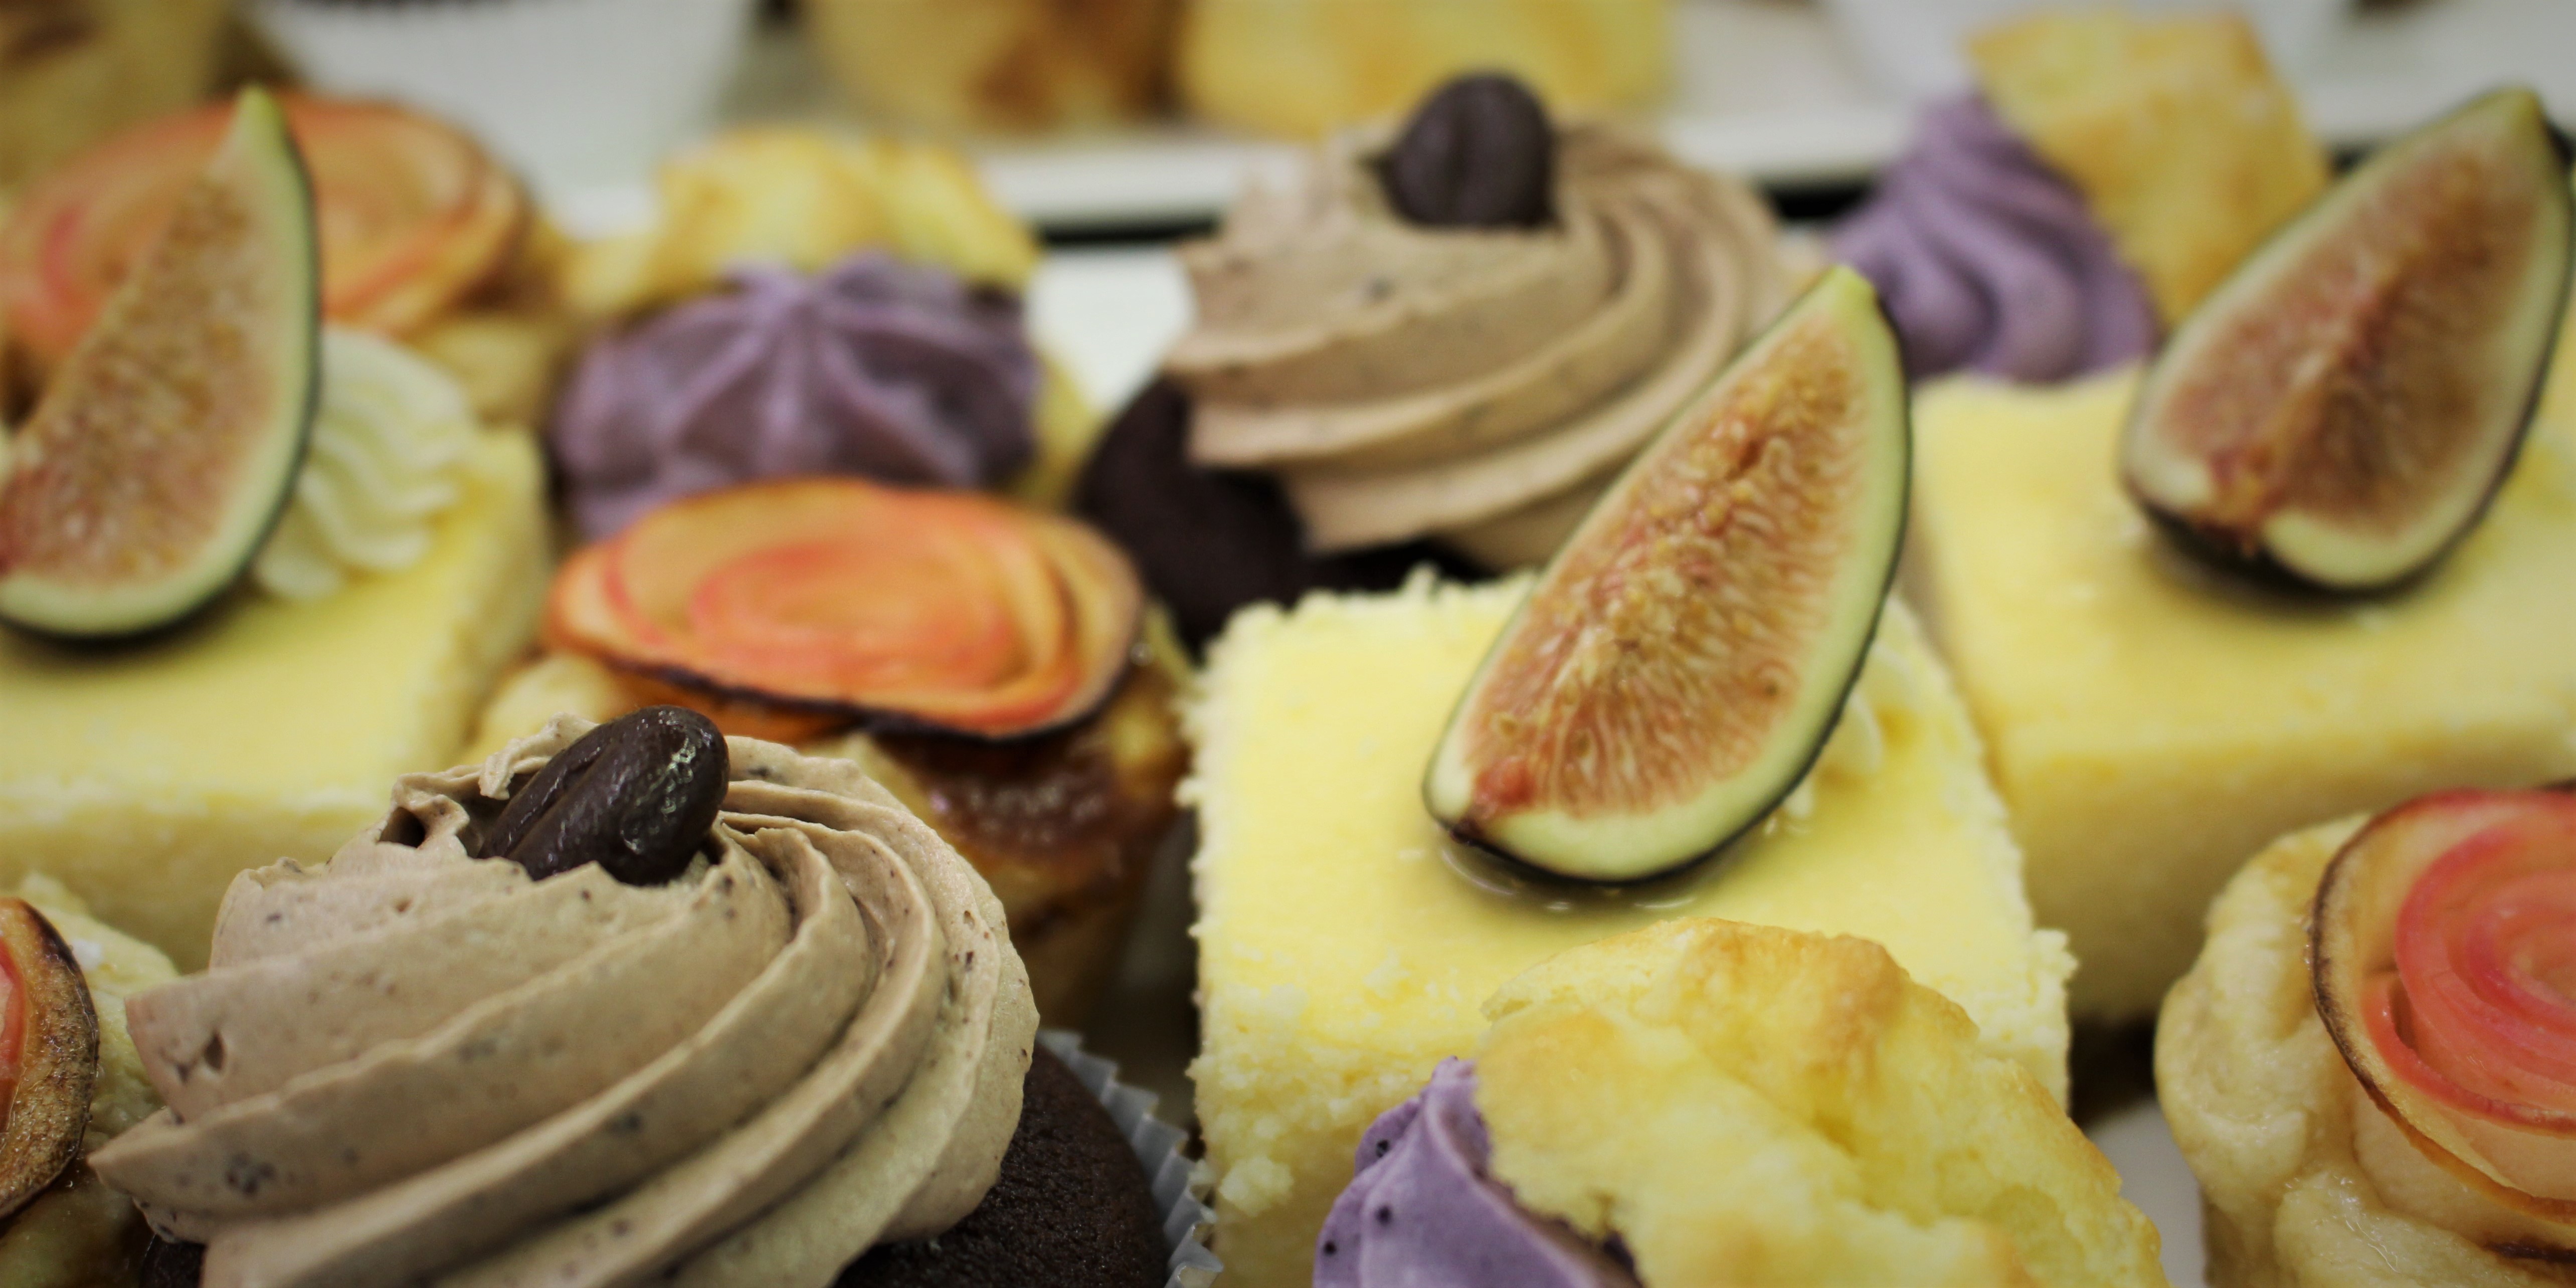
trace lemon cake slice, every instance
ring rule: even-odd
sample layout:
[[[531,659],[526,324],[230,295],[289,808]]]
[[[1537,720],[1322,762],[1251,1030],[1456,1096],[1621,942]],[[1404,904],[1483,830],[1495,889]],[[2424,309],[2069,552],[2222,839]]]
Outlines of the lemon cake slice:
[[[2137,380],[2127,373],[2051,390],[1961,380],[1918,395],[1915,527],[1907,581],[1968,698],[2027,861],[2030,896],[2042,924],[2064,929],[2082,965],[2071,999],[2079,1017],[2145,1017],[2198,954],[2204,911],[2232,872],[2274,836],[2446,786],[2519,786],[2576,774],[2576,653],[2565,637],[2576,616],[2576,425],[2562,396],[2532,429],[2519,462],[2482,521],[2428,576],[2392,595],[2346,599],[2274,593],[2198,564],[2160,538],[2117,482],[2116,443]]]
[[[436,520],[427,553],[403,571],[355,578],[337,592],[302,602],[248,591],[171,634],[117,648],[63,647],[0,630],[0,706],[13,736],[0,742],[0,884],[40,871],[59,878],[106,919],[156,944],[187,970],[203,966],[217,903],[235,872],[290,857],[318,862],[386,808],[386,783],[400,773],[446,767],[456,757],[485,690],[531,638],[547,572],[542,473],[533,439],[521,432],[477,432],[458,501]]]
[[[1421,577],[1391,596],[1311,596],[1290,612],[1261,606],[1238,615],[1218,643],[1184,719],[1199,757],[1183,798],[1198,809],[1203,841],[1195,861],[1204,1049],[1191,1070],[1210,1160],[1218,1170],[1219,1241],[1231,1282],[1262,1288],[1309,1283],[1315,1238],[1371,1119],[1414,1093],[1443,1057],[1467,1054],[1487,1025],[1480,1008],[1499,985],[1554,953],[1673,916],[1705,916],[1871,938],[1975,1019],[1984,1048],[2019,1062],[2062,1098],[2065,1084],[2064,980],[2072,965],[2056,935],[2034,930],[2015,849],[1964,709],[1902,604],[1891,604],[1845,717],[1809,778],[1751,840],[1690,875],[1627,892],[1594,894],[1513,885],[1456,856],[1422,804],[1421,776],[1453,705],[1528,582],[1462,588]]]

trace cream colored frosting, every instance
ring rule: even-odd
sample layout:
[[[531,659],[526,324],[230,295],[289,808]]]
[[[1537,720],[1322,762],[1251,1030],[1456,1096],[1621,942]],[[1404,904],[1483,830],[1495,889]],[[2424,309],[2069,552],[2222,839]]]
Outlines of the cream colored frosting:
[[[1540,230],[1425,227],[1406,222],[1389,207],[1374,169],[1375,136],[1348,136],[1307,161],[1286,187],[1253,186],[1229,213],[1220,237],[1181,252],[1196,294],[1197,320],[1165,362],[1194,395],[1191,455],[1203,465],[1277,471],[1318,549],[1337,550],[1438,533],[1499,564],[1527,563],[1551,550],[1609,478],[1784,302],[1789,288],[1768,210],[1743,184],[1682,166],[1656,147],[1603,126],[1575,125],[1559,131],[1557,223]]]
[[[241,875],[225,897],[208,971],[133,997],[127,1008],[146,1071],[170,1106],[95,1157],[99,1172],[140,1201],[164,1231],[207,1242],[207,1286],[409,1283],[570,1286],[621,1282],[823,1286],[871,1244],[941,1232],[981,1202],[1016,1124],[1036,1012],[992,892],[948,845],[853,766],[750,740],[729,740],[734,782],[703,858],[666,886],[623,886],[594,864],[538,882],[507,861],[470,858],[470,842],[512,787],[592,726],[566,715],[478,766],[398,780],[393,814],[313,870],[287,862]]]
[[[322,384],[312,437],[284,516],[253,562],[252,575],[263,590],[290,600],[318,599],[340,590],[353,574],[398,572],[418,562],[430,549],[434,520],[462,498],[461,473],[467,468],[478,423],[462,387],[445,371],[396,343],[354,330],[330,326],[324,330]]]

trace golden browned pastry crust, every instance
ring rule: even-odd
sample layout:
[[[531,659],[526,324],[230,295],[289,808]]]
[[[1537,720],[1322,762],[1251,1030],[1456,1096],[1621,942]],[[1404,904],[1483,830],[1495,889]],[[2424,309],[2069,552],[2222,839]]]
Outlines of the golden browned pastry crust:
[[[1561,954],[1506,985],[1486,1007],[1496,1022],[1477,1054],[1478,1103],[1492,1131],[1494,1171],[1528,1208],[1558,1217],[1594,1240],[1619,1235],[1649,1288],[1689,1285],[1930,1284],[2163,1285],[2156,1230],[2119,1192],[2119,1177],[2026,1068],[1980,1049],[1975,1025],[1956,1004],[1911,980],[1878,943],[1701,918],[1665,922]]]
[[[1116,121],[1145,113],[1161,102],[1176,0],[806,0],[804,9],[819,52],[843,85],[869,113],[944,130],[1027,132]]]
[[[1226,126],[1292,137],[1317,138],[1339,127],[1402,112],[1443,80],[1462,71],[1501,68],[1529,80],[1557,111],[1584,111],[1643,106],[1664,92],[1671,54],[1669,0],[1189,0],[1180,31],[1176,73],[1180,94],[1190,110]]]
[[[580,329],[559,292],[559,276],[571,244],[543,217],[533,220],[518,246],[490,280],[455,308],[401,339],[455,376],[484,424],[540,429]]]
[[[2210,1283],[2216,1288],[2443,1284],[2488,1288],[2535,1288],[2568,1282],[2556,1267],[2502,1256],[2453,1230],[2495,1222],[2501,1213],[2417,1155],[2362,1091],[2333,1045],[2316,1010],[2306,955],[2309,911],[2326,864],[2360,824],[2355,818],[2294,833],[2273,844],[2237,875],[2210,910],[2207,944],[2194,967],[2166,998],[2157,1034],[2156,1077],[2165,1117],[2203,1189]]]
[[[2233,13],[2143,19],[2108,6],[2041,15],[1989,31],[1970,43],[1981,89],[2002,117],[2054,167],[2076,184],[2126,262],[2139,271],[2168,326],[2187,314],[2260,240],[2324,189],[2328,178],[2323,151],[2305,128],[2292,93],[2272,74],[2253,29]]]
[[[0,5],[0,189],[5,189],[124,127],[195,102],[210,90],[223,50],[219,39],[230,7],[222,0],[20,0]]]

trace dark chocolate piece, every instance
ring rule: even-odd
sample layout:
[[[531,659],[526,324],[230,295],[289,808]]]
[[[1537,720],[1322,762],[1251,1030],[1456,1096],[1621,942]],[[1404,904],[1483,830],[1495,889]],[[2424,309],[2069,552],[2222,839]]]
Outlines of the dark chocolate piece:
[[[1190,399],[1178,383],[1159,377],[1136,395],[1107,430],[1080,478],[1073,507],[1127,549],[1151,593],[1166,605],[1183,640],[1194,652],[1219,632],[1236,609],[1255,602],[1288,604],[1309,590],[1385,590],[1400,585],[1412,568],[1428,561],[1454,577],[1479,577],[1480,569],[1425,541],[1318,558],[1306,551],[1301,524],[1277,482],[1260,473],[1206,469],[1188,461]]]
[[[834,1288],[1158,1288],[1166,1281],[1168,1257],[1148,1177],[1110,1115],[1062,1062],[1041,1046],[1025,1079],[1023,1112],[995,1184],[980,1205],[961,1222],[936,1238],[877,1247],[843,1271]]]
[[[1453,78],[1417,107],[1393,146],[1378,163],[1382,182],[1393,208],[1412,223],[1436,227],[1533,228],[1552,224],[1556,137],[1544,107],[1529,89],[1512,76],[1487,73]]]
[[[723,736],[706,716],[672,705],[638,710],[598,726],[556,756],[513,797],[482,844],[478,857],[507,857],[539,880],[597,861],[622,883],[656,884],[676,878],[700,848],[721,807],[729,779],[729,761]]]

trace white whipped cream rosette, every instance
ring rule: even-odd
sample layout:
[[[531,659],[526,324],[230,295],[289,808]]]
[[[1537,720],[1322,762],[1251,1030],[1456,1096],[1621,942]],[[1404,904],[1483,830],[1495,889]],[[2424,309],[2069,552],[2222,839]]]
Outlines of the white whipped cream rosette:
[[[992,892],[957,853],[853,765],[747,739],[729,739],[732,783],[702,855],[663,886],[623,886],[595,864],[534,882],[514,863],[471,857],[510,792],[592,726],[564,716],[477,766],[399,779],[392,813],[316,870],[285,862],[241,875],[225,898],[208,971],[137,996],[128,1007],[147,1072],[171,1106],[98,1155],[99,1171],[140,1200],[165,1234],[207,1242],[206,1284],[597,1284],[660,1276],[673,1283],[825,1284],[870,1245],[941,1232],[982,1201],[1016,1125],[1036,1021],[1025,975]]]

